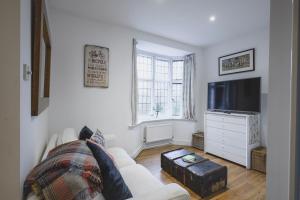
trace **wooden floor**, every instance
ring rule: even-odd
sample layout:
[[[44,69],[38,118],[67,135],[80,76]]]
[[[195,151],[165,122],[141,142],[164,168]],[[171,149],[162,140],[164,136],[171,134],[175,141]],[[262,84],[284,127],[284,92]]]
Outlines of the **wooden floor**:
[[[183,147],[186,149],[193,151],[202,156],[222,165],[228,166],[228,190],[211,198],[211,199],[216,200],[265,200],[266,184],[266,176],[259,172],[252,170],[248,170],[243,167],[233,163],[208,154],[206,154],[202,151],[192,147]],[[183,146],[171,145],[166,145],[168,146],[159,147],[142,151],[136,159],[137,163],[141,164],[150,170],[152,174],[165,184],[172,183],[177,183],[184,187],[190,194],[192,200],[203,199],[197,195],[161,169],[160,164],[160,155],[162,152],[178,148]]]

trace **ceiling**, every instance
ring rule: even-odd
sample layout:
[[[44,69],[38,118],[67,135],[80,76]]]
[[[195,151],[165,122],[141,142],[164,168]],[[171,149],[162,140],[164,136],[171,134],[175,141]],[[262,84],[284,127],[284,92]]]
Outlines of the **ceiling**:
[[[197,46],[206,46],[236,37],[240,35],[249,33],[258,29],[268,27],[269,23],[269,14],[270,0],[49,0],[50,7],[69,12],[80,16],[128,27],[165,37],[185,43]],[[216,18],[215,22],[210,22],[209,19],[213,14]]]
[[[142,40],[138,40],[137,42],[137,46],[136,46],[138,50],[155,53],[155,54],[167,56],[172,57],[182,57],[186,55],[193,53],[182,50],[170,47],[163,45],[158,44]]]

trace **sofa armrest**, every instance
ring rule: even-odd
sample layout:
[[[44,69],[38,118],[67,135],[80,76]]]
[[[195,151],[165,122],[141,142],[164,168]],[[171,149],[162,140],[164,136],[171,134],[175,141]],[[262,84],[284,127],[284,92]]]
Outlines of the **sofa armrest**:
[[[166,185],[156,190],[152,191],[151,191],[148,193],[142,194],[144,195],[135,196],[129,200],[131,200],[173,200],[190,200],[190,196],[188,192],[183,188],[177,184],[173,183],[170,184]]]
[[[104,134],[103,137],[104,135],[105,143],[105,148],[109,148],[117,146],[116,145],[116,136],[113,134]]]

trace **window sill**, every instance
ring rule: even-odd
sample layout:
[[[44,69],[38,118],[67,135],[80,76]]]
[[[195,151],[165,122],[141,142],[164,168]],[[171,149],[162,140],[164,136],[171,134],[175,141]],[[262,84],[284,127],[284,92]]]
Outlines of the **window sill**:
[[[141,121],[134,125],[129,125],[129,128],[132,129],[141,125],[149,123],[163,122],[168,121],[184,121],[193,122],[197,122],[197,120],[192,120],[184,119],[180,117],[175,117],[171,118],[166,118],[154,119],[150,119]]]

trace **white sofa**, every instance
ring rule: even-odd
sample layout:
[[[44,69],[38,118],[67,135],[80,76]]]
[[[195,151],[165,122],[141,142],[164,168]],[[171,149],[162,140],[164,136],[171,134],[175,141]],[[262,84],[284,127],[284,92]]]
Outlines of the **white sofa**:
[[[175,183],[164,185],[149,172],[145,167],[141,165],[136,163],[128,154],[125,150],[119,147],[115,147],[115,135],[110,134],[104,135],[105,139],[105,143],[107,151],[112,155],[117,166],[125,182],[129,188],[133,196],[132,200],[189,200],[190,196],[188,192],[182,187]],[[103,196],[99,195],[95,200],[104,200]]]
[[[141,165],[136,163],[127,153],[124,149],[115,146],[115,135],[105,135],[106,145],[106,150],[112,155],[117,166],[125,182],[129,188],[133,196],[132,200],[189,200],[190,196],[188,192],[183,188],[177,184],[173,183],[165,185],[155,178],[145,167]],[[77,134],[71,129],[66,129],[61,136],[54,136],[59,143],[63,143],[68,142],[73,140],[77,140]],[[51,150],[54,143],[52,137],[49,142],[47,148]],[[105,200],[101,193],[93,200]],[[35,198],[32,194],[28,200],[34,200]],[[46,151],[45,154],[49,154]]]
[[[109,148],[106,150],[112,155],[119,170],[125,182],[128,186],[133,196],[133,200],[189,200],[190,198],[189,194],[187,191],[177,184],[173,183],[166,185],[163,184],[152,175],[145,167],[141,165],[136,163],[122,148],[115,147]]]

